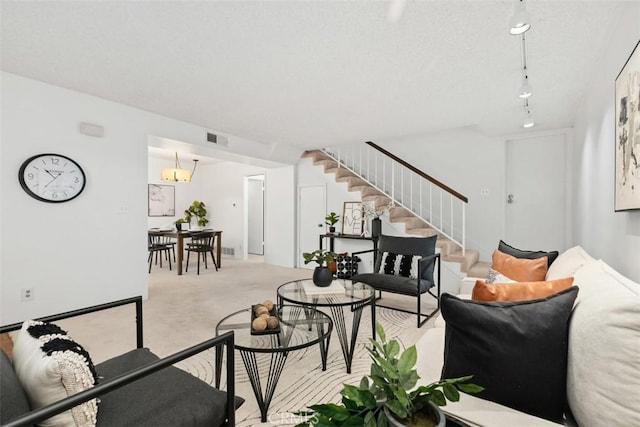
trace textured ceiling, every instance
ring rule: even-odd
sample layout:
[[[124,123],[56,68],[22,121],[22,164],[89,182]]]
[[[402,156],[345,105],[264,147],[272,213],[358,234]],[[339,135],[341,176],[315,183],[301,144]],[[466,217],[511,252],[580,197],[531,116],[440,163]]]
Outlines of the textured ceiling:
[[[369,140],[380,141],[470,126],[492,136],[528,132],[520,127],[525,115],[517,93],[521,80],[520,38],[508,34],[507,26],[515,1],[408,1],[399,22],[392,24],[386,18],[389,1],[193,1],[97,2],[93,1],[1,2],[1,66],[6,71],[69,88],[216,130],[262,142],[310,147]],[[526,34],[530,80],[534,90],[530,106],[539,130],[571,126],[575,108],[627,2],[530,0],[525,3],[533,19],[532,29]]]

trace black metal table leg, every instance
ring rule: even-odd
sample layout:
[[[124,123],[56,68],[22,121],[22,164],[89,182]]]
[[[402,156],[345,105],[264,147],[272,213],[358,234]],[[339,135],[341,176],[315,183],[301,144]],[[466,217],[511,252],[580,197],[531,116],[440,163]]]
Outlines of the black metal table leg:
[[[330,306],[335,328],[342,350],[347,370],[347,373],[351,373],[351,368],[356,341],[363,308],[366,304],[359,303],[352,306],[353,315],[352,326],[350,341],[348,341],[345,318],[344,315],[344,306]]]
[[[286,352],[276,352],[270,354],[270,362],[266,386],[263,394],[255,352],[239,350],[242,358],[255,396],[261,413],[261,421],[266,423],[268,410],[278,382],[284,367],[288,353]]]

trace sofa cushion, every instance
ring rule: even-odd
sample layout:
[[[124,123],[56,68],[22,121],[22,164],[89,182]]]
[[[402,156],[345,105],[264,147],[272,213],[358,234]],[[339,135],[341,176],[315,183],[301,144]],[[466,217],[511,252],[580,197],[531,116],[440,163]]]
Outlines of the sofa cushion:
[[[374,273],[363,273],[352,277],[351,279],[353,283],[360,282],[365,283],[373,287],[377,290],[408,295],[418,296],[417,279],[400,276]],[[420,293],[424,293],[434,285],[426,280],[420,280]]]
[[[226,418],[226,405],[227,393],[217,389],[181,369],[171,366],[104,395],[101,399],[98,426],[146,426],[153,427],[163,425],[218,426],[223,424]],[[104,377],[103,381],[160,359],[146,348],[136,349],[98,364],[96,368],[99,374]],[[244,400],[236,397],[236,407],[240,406]]]
[[[621,275],[599,259],[582,267],[575,274],[575,282],[581,289],[571,320],[569,340],[569,363],[567,379],[567,395],[572,414],[580,426],[640,426],[640,285]]]
[[[0,423],[3,425],[13,419],[30,411],[29,403],[15,372],[11,362],[6,354],[0,350]]]
[[[550,280],[564,277],[573,276],[578,269],[584,265],[596,260],[588,254],[581,246],[575,246],[560,254],[559,256],[553,264],[549,268],[546,275],[546,280]]]
[[[494,268],[489,268],[487,274],[485,281],[485,283],[491,284],[494,283],[512,283],[516,282],[516,281],[508,277],[493,269]]]
[[[481,280],[477,280],[472,293],[472,299],[480,301],[513,301],[539,298],[548,296],[571,286],[574,280],[572,276],[566,278],[548,281],[530,282],[522,282],[498,284],[488,284]]]
[[[532,281],[540,281],[545,280],[547,269],[547,258],[527,259],[521,259],[504,253],[498,250],[494,250],[492,257],[492,268],[497,271],[513,280],[525,282]]]
[[[449,294],[443,294],[441,298],[441,310],[446,323],[444,359],[442,378],[454,378],[473,374],[473,382],[486,388],[476,396],[549,420],[558,421],[562,419],[566,400],[565,396],[569,318],[578,290],[575,286],[544,298],[514,302],[486,302],[462,300]]]
[[[508,244],[502,240],[500,240],[498,248],[501,252],[508,254],[517,258],[531,259],[535,259],[543,257],[547,257],[547,265],[550,266],[555,260],[558,257],[559,253],[558,251],[538,251],[526,250],[518,249]]]
[[[95,382],[95,372],[88,353],[77,343],[67,336],[63,330],[53,324],[36,321],[25,321],[15,340],[13,352],[13,364],[18,378],[30,402],[32,409],[40,408],[92,387]],[[96,424],[97,402],[93,399],[41,422],[39,426],[92,426]]]

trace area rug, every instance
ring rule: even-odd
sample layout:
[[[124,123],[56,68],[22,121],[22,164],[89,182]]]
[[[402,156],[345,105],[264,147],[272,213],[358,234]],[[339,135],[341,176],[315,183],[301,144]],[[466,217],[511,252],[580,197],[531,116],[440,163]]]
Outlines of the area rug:
[[[270,406],[266,423],[261,422],[259,409],[242,360],[237,351],[235,355],[235,376],[236,394],[246,398],[246,403],[236,411],[236,426],[273,425],[295,425],[303,420],[294,413],[316,403],[331,402],[340,402],[340,392],[343,383],[358,383],[363,376],[369,373],[371,363],[367,349],[371,332],[370,310],[364,308],[352,364],[352,373],[347,375],[345,362],[335,332],[331,339],[326,371],[322,371],[320,354],[317,346],[290,352]],[[416,316],[384,308],[378,308],[376,312],[377,320],[383,325],[388,338],[396,337],[405,348],[415,343],[420,336],[433,325],[433,318],[420,328],[416,328]],[[178,365],[210,384],[214,383],[213,354],[203,353]],[[261,381],[264,388],[270,360],[269,354],[258,354],[257,361],[261,375]],[[348,308],[345,312],[348,331],[351,324]]]

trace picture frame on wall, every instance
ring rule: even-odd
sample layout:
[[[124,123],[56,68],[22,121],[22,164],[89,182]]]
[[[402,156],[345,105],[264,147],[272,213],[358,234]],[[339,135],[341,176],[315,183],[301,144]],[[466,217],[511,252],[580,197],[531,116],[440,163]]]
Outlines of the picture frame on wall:
[[[361,202],[344,202],[342,221],[342,235],[352,235],[361,236],[364,231],[364,210]]]
[[[170,185],[148,184],[148,217],[171,217],[175,216],[175,186]]]
[[[640,40],[635,46],[615,81],[615,195],[615,212],[621,211],[640,209],[640,52]]]

